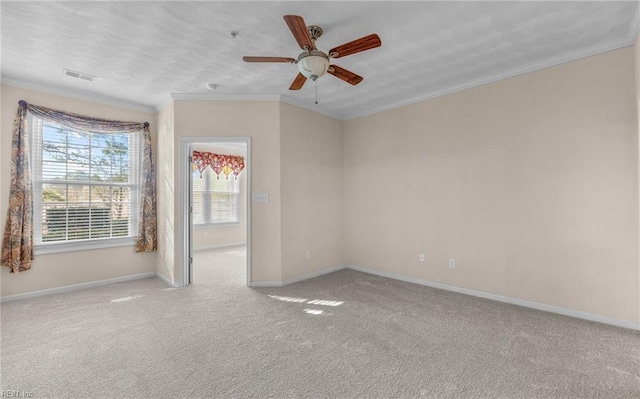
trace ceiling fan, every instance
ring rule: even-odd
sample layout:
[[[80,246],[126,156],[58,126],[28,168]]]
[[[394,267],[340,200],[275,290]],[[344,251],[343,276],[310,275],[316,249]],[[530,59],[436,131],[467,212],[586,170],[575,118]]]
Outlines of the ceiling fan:
[[[296,59],[288,57],[278,57],[246,56],[242,58],[246,62],[275,62],[297,64],[299,72],[288,90],[300,90],[307,79],[315,80],[328,73],[352,85],[356,85],[364,79],[360,76],[336,65],[330,64],[330,58],[339,58],[381,46],[381,40],[377,34],[371,34],[331,49],[326,53],[317,49],[315,43],[322,34],[323,30],[318,26],[313,25],[307,26],[302,16],[293,15],[285,15],[284,19],[301,49],[305,50]]]

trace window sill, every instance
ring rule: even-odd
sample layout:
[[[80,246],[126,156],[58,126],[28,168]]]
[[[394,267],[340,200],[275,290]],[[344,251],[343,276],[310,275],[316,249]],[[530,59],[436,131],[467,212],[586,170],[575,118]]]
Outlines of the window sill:
[[[124,237],[122,238],[114,238],[95,240],[80,240],[75,242],[51,243],[37,245],[34,250],[34,255],[41,255],[48,254],[69,252],[108,248],[127,246],[134,246],[137,240],[135,237]]]
[[[199,224],[195,224],[193,225],[194,229],[206,229],[222,227],[237,227],[241,225],[241,223],[239,222],[229,222],[225,223],[217,223]]]

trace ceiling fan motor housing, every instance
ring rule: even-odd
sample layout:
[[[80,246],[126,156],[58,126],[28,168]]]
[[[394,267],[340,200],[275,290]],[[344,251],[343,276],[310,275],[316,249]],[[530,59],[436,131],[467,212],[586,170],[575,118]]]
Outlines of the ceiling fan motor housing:
[[[322,28],[316,25],[311,25],[307,27],[307,30],[312,41],[315,43],[316,40],[321,36],[323,32]]]
[[[298,58],[297,63],[300,73],[313,81],[325,75],[329,67],[329,56],[325,53],[319,50],[309,50],[311,51],[301,53]]]

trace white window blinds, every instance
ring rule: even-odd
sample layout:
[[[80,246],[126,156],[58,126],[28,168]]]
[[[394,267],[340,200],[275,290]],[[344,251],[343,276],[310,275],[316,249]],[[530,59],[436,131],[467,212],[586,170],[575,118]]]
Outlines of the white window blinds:
[[[228,178],[222,174],[218,177],[209,167],[202,172],[202,178],[199,171],[194,171],[192,175],[193,205],[193,221],[194,225],[239,223],[240,192],[240,181],[241,177],[229,176]]]
[[[96,133],[77,131],[31,115],[32,167],[34,190],[34,233],[36,245],[42,245],[83,240],[101,240],[137,236],[139,212],[141,144],[142,137],[141,133]]]

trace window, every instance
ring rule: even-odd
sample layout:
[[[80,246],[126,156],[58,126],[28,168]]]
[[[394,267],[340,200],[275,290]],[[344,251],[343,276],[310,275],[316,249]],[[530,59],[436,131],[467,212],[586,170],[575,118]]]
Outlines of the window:
[[[33,116],[30,123],[32,135],[32,163],[34,202],[34,233],[35,245],[41,248],[64,245],[67,249],[74,246],[80,249],[129,244],[138,234],[140,185],[141,133],[94,133],[75,130]]]
[[[240,175],[236,178],[232,173],[228,178],[224,174],[216,175],[210,168],[206,168],[202,173],[202,178],[198,169],[192,174],[193,206],[193,225],[220,224],[239,223],[240,189]]]

